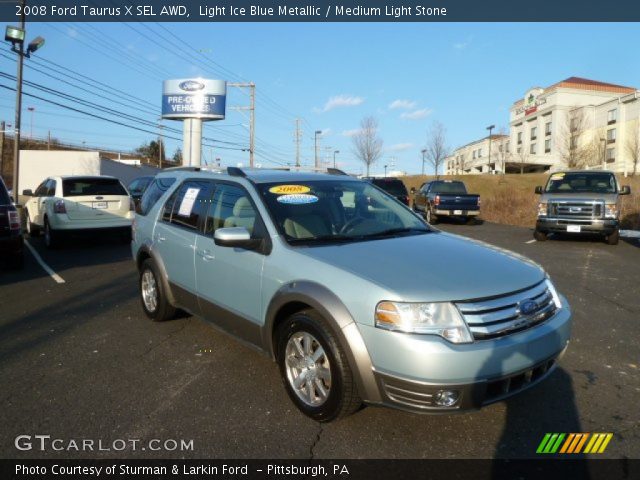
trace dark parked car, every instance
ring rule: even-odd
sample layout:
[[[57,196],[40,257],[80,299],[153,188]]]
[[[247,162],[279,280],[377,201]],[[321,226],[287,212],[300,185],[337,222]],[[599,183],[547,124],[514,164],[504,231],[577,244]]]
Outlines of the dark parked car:
[[[136,209],[144,193],[154,178],[153,176],[143,176],[135,179],[129,184],[127,188],[131,197],[133,199]]]
[[[409,197],[408,192],[403,182],[399,179],[390,177],[378,178],[369,177],[371,178],[365,178],[365,180],[380,188],[394,197],[402,203],[408,206],[409,204]]]
[[[24,262],[23,243],[23,238],[19,213],[16,207],[12,202],[5,185],[0,177],[0,258],[4,259],[9,267],[14,268],[21,268]]]
[[[446,180],[438,180],[424,183],[419,190],[411,189],[414,195],[413,210],[423,214],[428,223],[432,224],[437,223],[439,217],[450,217],[461,218],[469,223],[473,223],[480,212],[480,196],[476,194],[468,194],[464,183],[460,181]]]

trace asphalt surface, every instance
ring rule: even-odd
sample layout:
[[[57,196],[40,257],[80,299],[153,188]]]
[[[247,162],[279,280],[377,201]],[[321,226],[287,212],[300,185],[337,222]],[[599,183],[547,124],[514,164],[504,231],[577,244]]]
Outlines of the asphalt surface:
[[[640,437],[640,239],[632,239],[611,247],[595,239],[551,239],[544,243],[533,242],[530,229],[487,224],[471,226],[448,224],[441,229],[486,241],[530,257],[544,266],[562,293],[568,297],[575,316],[571,346],[554,374],[535,388],[475,413],[450,416],[422,416],[371,406],[342,421],[320,426],[297,412],[284,391],[276,365],[195,317],[183,317],[166,323],[153,323],[143,316],[137,294],[137,275],[127,246],[108,239],[79,240],[57,251],[47,251],[39,237],[28,241],[65,283],[56,283],[28,252],[23,272],[0,271],[0,456],[4,458],[394,458],[475,458],[532,457],[545,432],[613,432],[614,436],[602,458],[640,458]],[[32,450],[20,451],[13,444],[17,435],[46,435],[65,440],[102,440],[104,448],[112,447],[115,439],[142,439],[134,451],[129,442],[124,451],[40,451],[36,441]],[[144,446],[149,439],[194,441],[191,451],[151,451]]]

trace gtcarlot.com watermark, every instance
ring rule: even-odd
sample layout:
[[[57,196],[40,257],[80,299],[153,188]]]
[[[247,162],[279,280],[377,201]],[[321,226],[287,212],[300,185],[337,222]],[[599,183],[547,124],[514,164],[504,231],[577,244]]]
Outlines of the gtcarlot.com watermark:
[[[26,434],[17,436],[14,441],[15,449],[25,451],[90,452],[151,451],[167,451],[171,452],[194,451],[194,441],[181,439],[152,439],[148,440],[136,439],[116,439],[112,440],[94,439],[70,439],[54,438],[50,435],[30,435]]]

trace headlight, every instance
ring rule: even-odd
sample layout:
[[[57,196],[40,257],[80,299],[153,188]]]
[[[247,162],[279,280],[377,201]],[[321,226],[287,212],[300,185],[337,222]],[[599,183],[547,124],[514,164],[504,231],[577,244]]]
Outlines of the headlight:
[[[617,218],[618,212],[617,204],[606,204],[605,209],[605,217],[608,218]]]
[[[552,296],[553,301],[556,307],[559,309],[562,307],[562,304],[559,296],[554,286],[549,277],[548,276],[545,282]]]
[[[456,344],[473,342],[473,338],[467,326],[455,306],[450,303],[403,303],[384,301],[377,304],[375,315],[376,326],[388,330],[410,333],[438,335],[451,342]]]
[[[539,203],[538,206],[538,216],[546,216],[547,214],[547,203]]]

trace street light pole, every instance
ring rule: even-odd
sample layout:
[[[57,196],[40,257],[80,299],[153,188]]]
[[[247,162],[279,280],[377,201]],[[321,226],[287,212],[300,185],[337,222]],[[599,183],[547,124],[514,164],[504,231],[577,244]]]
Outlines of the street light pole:
[[[488,158],[488,162],[489,174],[491,171],[491,157],[492,135],[492,131],[495,127],[495,125],[491,125],[485,128],[489,131],[489,145]]]
[[[386,179],[387,175],[387,169],[388,165],[384,165],[384,176]]]
[[[314,136],[314,163],[315,169],[319,169],[318,160],[318,136],[323,132],[319,130],[316,130]]]
[[[421,151],[422,155],[422,174],[424,177],[425,171],[425,159],[426,149],[422,149]]]
[[[340,153],[340,151],[339,150],[335,150],[333,153],[333,167],[335,170],[336,166],[336,154]]]
[[[34,115],[35,107],[28,107],[28,111],[30,112],[30,134],[29,139],[32,140],[33,138],[33,119]]]
[[[21,119],[22,97],[22,79],[23,71],[24,49],[24,42],[19,42],[17,52],[18,56],[17,67],[16,105],[15,115],[14,134],[13,169],[13,181],[12,185],[15,203],[19,204],[19,186],[18,182],[20,149],[20,131]],[[25,31],[25,0],[22,0],[21,7],[20,30]]]

